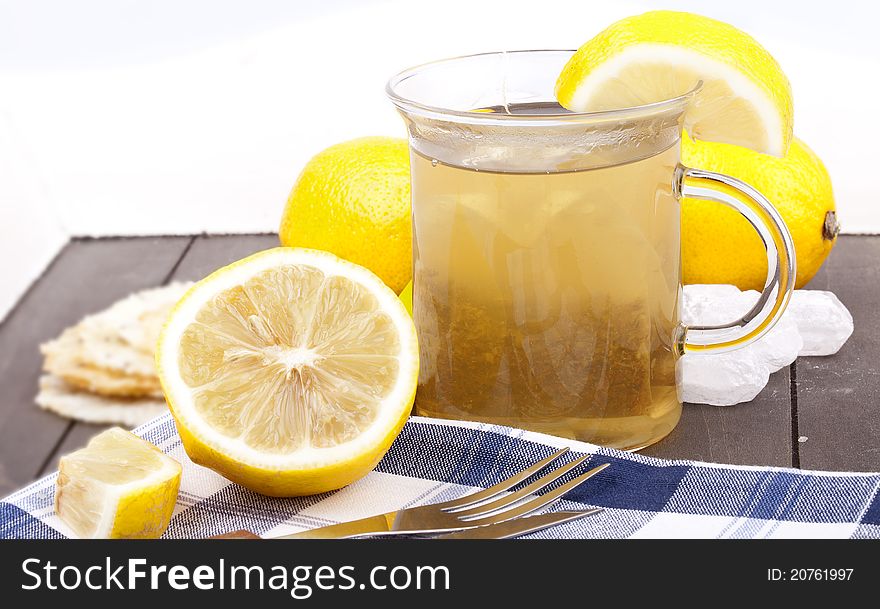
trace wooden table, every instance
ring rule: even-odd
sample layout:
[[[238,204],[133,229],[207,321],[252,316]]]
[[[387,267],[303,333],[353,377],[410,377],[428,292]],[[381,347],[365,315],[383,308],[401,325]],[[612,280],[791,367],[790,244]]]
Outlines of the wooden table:
[[[785,466],[829,470],[880,471],[880,305],[880,236],[844,236],[809,288],[833,290],[848,307],[855,318],[855,333],[837,355],[825,358],[800,358],[795,364],[774,374],[765,390],[753,402],[732,407],[686,405],[681,423],[668,438],[643,452],[651,456],[743,464]],[[38,408],[34,402],[42,359],[37,347],[86,315],[100,310],[131,292],[177,280],[199,279],[214,269],[260,249],[278,245],[275,235],[78,239],[70,242],[0,325],[0,497],[55,469],[60,455],[80,447],[103,426],[68,421]]]

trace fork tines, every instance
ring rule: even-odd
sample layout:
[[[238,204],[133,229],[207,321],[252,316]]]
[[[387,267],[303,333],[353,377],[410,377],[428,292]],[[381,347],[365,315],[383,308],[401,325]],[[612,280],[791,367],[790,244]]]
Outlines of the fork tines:
[[[591,455],[585,455],[547,473],[519,490],[508,494],[503,493],[541,471],[568,452],[569,448],[564,448],[528,468],[482,491],[436,505],[441,510],[454,516],[471,526],[502,522],[515,518],[526,516],[556,501],[563,495],[606,468],[610,463],[601,464],[546,493],[524,501],[528,497],[542,490],[588,460]]]

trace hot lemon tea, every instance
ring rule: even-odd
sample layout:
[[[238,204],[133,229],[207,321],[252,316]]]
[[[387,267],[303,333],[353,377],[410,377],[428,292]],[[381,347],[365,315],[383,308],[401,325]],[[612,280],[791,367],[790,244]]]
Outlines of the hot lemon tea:
[[[628,439],[625,447],[646,445],[668,434],[678,421],[681,406],[676,396],[672,338],[678,322],[680,254],[669,233],[679,233],[679,207],[670,179],[678,159],[677,149],[673,147],[638,161],[570,172],[556,166],[539,173],[484,171],[450,165],[412,153],[414,246],[415,319],[422,348],[417,410],[421,415],[495,422],[608,445],[618,445],[622,432]]]

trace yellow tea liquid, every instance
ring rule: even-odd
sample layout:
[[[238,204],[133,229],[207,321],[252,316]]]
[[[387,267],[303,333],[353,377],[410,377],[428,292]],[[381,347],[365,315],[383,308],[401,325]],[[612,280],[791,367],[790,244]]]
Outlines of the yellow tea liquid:
[[[677,423],[682,408],[676,394],[673,340],[677,327],[680,289],[679,204],[671,189],[679,152],[676,144],[637,161],[578,170],[566,170],[566,163],[539,173],[488,171],[444,163],[412,152],[414,252],[414,314],[420,344],[421,368],[416,404],[418,414],[508,425],[624,449],[644,447],[666,436]]]

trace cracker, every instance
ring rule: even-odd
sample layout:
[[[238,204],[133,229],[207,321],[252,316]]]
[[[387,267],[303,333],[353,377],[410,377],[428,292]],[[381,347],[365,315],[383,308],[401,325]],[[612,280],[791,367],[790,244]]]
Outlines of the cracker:
[[[64,331],[60,337],[43,345],[41,349],[46,358],[46,370],[64,377],[63,370],[58,366],[73,367],[84,366],[90,368],[105,370],[116,375],[128,375],[146,377],[155,377],[155,365],[152,352],[147,352],[132,348],[110,332],[97,333],[93,328],[80,324]]]
[[[56,339],[40,346],[45,357],[44,370],[79,388],[103,395],[129,397],[162,395],[155,369],[154,350],[161,328],[171,309],[191,284],[187,283],[174,283],[164,287],[141,291],[119,301],[104,311],[88,316],[74,326],[66,330]]]
[[[94,395],[90,393],[78,390],[53,375],[43,375],[39,380],[40,389],[35,402],[42,408],[68,418],[91,423],[111,423],[134,427],[142,424],[166,412],[167,408],[164,400],[152,398],[112,398]]]
[[[109,337],[136,350],[152,355],[163,325],[171,309],[191,286],[192,282],[176,282],[163,287],[144,290],[119,301],[101,313],[89,316],[79,324],[96,336]]]
[[[148,375],[105,368],[88,363],[82,354],[86,344],[79,340],[76,327],[65,331],[59,339],[43,346],[44,360],[44,370],[81,389],[103,395],[132,397],[141,396],[150,396],[161,397],[161,388],[153,370]]]

